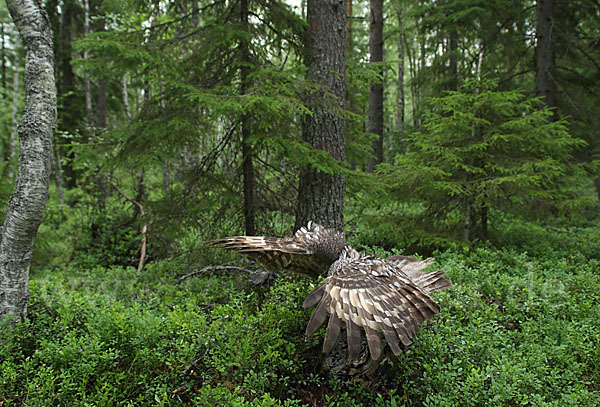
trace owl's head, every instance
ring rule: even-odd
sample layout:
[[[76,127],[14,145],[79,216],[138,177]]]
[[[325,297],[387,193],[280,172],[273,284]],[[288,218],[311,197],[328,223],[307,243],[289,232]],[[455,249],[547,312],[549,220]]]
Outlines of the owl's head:
[[[312,252],[326,259],[331,263],[335,262],[340,256],[346,245],[346,240],[344,234],[335,230],[325,228],[313,222],[309,222],[306,229],[310,233],[317,238],[310,241],[310,247]]]

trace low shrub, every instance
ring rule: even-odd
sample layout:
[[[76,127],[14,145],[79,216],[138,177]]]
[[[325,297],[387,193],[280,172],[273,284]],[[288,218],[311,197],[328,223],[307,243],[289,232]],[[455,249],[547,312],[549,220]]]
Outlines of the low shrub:
[[[455,287],[434,295],[443,310],[420,331],[414,344],[398,358],[392,358],[391,374],[380,381],[376,389],[366,387],[358,381],[347,382],[326,378],[321,369],[322,332],[306,338],[303,333],[311,311],[302,309],[301,302],[316,282],[284,275],[257,289],[245,283],[247,276],[209,270],[181,279],[191,266],[181,258],[151,262],[141,274],[130,267],[82,267],[74,263],[69,267],[33,271],[28,320],[5,334],[0,342],[0,406],[166,405],[265,406],[325,405],[330,406],[488,406],[534,405],[539,406],[596,405],[600,394],[600,293],[600,263],[569,233],[560,233],[567,241],[561,245],[569,249],[558,250],[558,241],[541,242],[537,251],[523,252],[526,236],[519,242],[507,227],[506,248],[457,248],[438,253],[436,266],[446,270]],[[358,234],[350,238],[353,244],[382,256],[404,252],[369,246],[371,241]],[[529,235],[539,239],[543,230],[533,226]]]

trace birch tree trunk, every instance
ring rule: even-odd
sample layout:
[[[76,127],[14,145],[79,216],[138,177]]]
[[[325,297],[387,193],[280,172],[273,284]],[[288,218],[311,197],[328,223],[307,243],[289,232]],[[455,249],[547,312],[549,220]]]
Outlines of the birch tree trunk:
[[[19,31],[25,50],[25,78],[26,100],[25,109],[18,127],[20,146],[19,170],[13,195],[9,203],[4,222],[0,230],[0,320],[9,320],[13,323],[26,317],[29,293],[28,280],[29,268],[35,236],[42,219],[48,196],[53,131],[56,125],[56,91],[54,73],[53,48],[52,34],[48,16],[38,0],[6,0],[9,11]]]
[[[14,67],[13,78],[13,99],[12,122],[12,127],[10,139],[10,149],[8,167],[8,176],[10,180],[14,180],[14,158],[17,152],[17,134],[18,116],[19,94],[19,73],[17,67]]]
[[[1,62],[2,76],[2,99],[6,99],[7,95],[6,94],[6,57],[5,34],[4,23],[0,23],[0,32],[1,50],[1,54],[0,56],[2,60]]]

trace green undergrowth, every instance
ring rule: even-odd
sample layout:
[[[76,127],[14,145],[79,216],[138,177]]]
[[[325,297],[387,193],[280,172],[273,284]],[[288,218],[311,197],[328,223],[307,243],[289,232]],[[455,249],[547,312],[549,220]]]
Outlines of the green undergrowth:
[[[593,236],[598,230],[582,227],[572,233],[548,230],[548,239],[544,241],[541,227],[519,228],[512,223],[503,237],[504,248],[454,248],[437,254],[437,266],[444,268],[455,287],[435,295],[443,311],[421,330],[409,352],[393,359],[392,373],[374,389],[357,382],[346,383],[326,378],[320,367],[322,331],[306,339],[303,333],[311,311],[302,309],[301,302],[315,282],[292,277],[280,277],[270,284],[258,288],[248,285],[246,273],[203,272],[176,282],[184,273],[181,259],[152,262],[139,274],[133,268],[113,267],[84,268],[75,263],[67,268],[38,269],[32,273],[28,320],[0,338],[0,406],[123,406],[132,405],[275,406],[325,405],[330,406],[516,406],[594,406],[600,397],[600,263],[579,236]],[[377,246],[365,249],[383,256],[391,253]],[[360,233],[352,238],[353,244],[360,245]]]

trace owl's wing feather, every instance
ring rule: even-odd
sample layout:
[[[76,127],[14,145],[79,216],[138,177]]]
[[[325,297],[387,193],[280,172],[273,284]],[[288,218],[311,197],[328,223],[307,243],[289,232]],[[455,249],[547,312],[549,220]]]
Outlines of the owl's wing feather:
[[[339,318],[336,312],[333,312],[330,316],[323,345],[323,353],[329,353],[332,349],[336,342],[341,332],[342,323],[342,319]],[[338,300],[334,298],[332,300],[332,306],[335,310],[335,304]]]
[[[307,328],[307,335],[314,332],[325,322],[326,316],[331,315],[327,328],[323,350],[328,353],[339,335],[341,321],[346,323],[348,350],[351,359],[357,357],[360,351],[360,331],[364,330],[372,359],[379,360],[382,353],[381,336],[385,338],[393,353],[397,355],[401,352],[400,342],[405,346],[410,345],[417,333],[418,326],[439,311],[438,305],[400,269],[380,259],[356,253],[356,257],[349,257],[320,285],[310,293],[304,303],[305,308],[318,303]]]
[[[292,238],[261,237],[247,236],[235,236],[212,241],[212,244],[227,250],[233,250],[239,253],[243,254],[260,263],[269,271],[277,272],[284,269],[303,274],[314,275],[314,276],[322,274],[329,268],[330,263],[320,256],[313,253],[311,249],[305,245],[305,242]]]
[[[209,243],[227,250],[232,250],[245,255],[260,263],[269,271],[277,272],[283,269],[314,277],[325,274],[332,262],[322,255],[316,252],[315,248],[331,242],[335,243],[338,240],[343,241],[343,235],[335,231],[324,228],[309,221],[308,226],[300,228],[292,237],[284,238],[256,236],[235,236],[214,240]]]
[[[328,309],[331,303],[331,294],[326,292],[323,296],[320,302],[317,307],[313,313],[309,322],[306,329],[306,335],[310,335],[316,331],[325,321],[329,314]]]
[[[361,341],[360,327],[350,318],[346,322],[346,326],[348,347],[349,359],[352,360],[357,359],[360,353]]]
[[[381,356],[381,352],[382,348],[381,345],[380,336],[377,330],[377,324],[375,323],[373,315],[369,313],[366,309],[362,307],[362,304],[359,304],[356,308],[358,311],[361,321],[363,322],[362,327],[364,328],[367,340],[368,345],[372,359],[379,360]]]
[[[438,270],[433,272],[427,273],[423,272],[422,270],[429,266],[434,260],[432,257],[424,260],[418,260],[417,257],[399,255],[388,257],[385,261],[399,268],[423,291],[428,294],[437,291],[453,287],[450,281],[444,277],[446,273],[442,270]]]
[[[324,281],[306,297],[303,303],[303,308],[308,308],[313,306],[317,304],[321,299],[326,288],[326,282]]]

